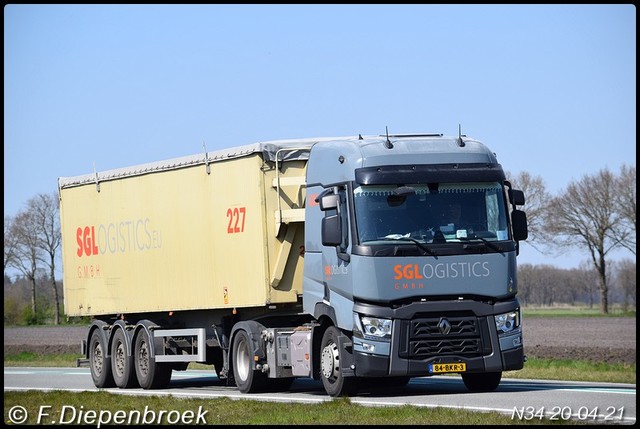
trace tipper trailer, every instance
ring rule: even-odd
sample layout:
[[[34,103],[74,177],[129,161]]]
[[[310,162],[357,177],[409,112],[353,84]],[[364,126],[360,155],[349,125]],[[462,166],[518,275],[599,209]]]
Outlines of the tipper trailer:
[[[329,396],[354,395],[363,384],[404,385],[411,378],[458,372],[470,391],[491,391],[499,385],[503,371],[522,369],[524,361],[520,305],[517,295],[516,259],[520,241],[528,238],[522,191],[513,189],[495,155],[484,144],[463,135],[449,137],[438,134],[406,134],[271,141],[81,176],[59,178],[65,309],[67,316],[92,316],[80,364],[88,364],[96,387],[166,388],[173,370],[185,370],[191,361],[213,365],[218,376],[244,393],[288,388],[296,377],[320,378]]]

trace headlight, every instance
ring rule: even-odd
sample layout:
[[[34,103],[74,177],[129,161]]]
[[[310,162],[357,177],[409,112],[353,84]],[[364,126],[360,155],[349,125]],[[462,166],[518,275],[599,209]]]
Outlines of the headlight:
[[[364,337],[366,338],[379,339],[383,338],[390,339],[391,335],[392,321],[388,319],[377,318],[371,317],[362,317],[361,319]]]
[[[520,314],[519,310],[511,312],[502,314],[494,316],[495,317],[496,327],[499,332],[506,333],[510,332],[514,330],[520,326]]]

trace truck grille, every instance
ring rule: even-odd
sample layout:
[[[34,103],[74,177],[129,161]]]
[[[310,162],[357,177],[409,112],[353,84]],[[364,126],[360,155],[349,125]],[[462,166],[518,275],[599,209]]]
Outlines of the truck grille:
[[[418,319],[403,322],[402,336],[405,340],[404,347],[401,347],[400,354],[403,358],[420,359],[446,355],[453,355],[465,357],[475,357],[483,355],[483,344],[480,326],[476,317],[443,317]]]

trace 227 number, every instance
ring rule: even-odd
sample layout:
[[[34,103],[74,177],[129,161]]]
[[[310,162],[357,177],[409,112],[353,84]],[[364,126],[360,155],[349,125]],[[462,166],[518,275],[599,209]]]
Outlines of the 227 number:
[[[228,219],[227,232],[228,234],[239,233],[244,232],[245,223],[246,207],[240,207],[238,208],[229,208],[226,213]]]

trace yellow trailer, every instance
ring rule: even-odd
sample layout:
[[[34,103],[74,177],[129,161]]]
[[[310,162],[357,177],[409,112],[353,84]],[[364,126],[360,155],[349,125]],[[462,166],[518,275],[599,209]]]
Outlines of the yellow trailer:
[[[198,155],[78,177],[59,179],[62,234],[66,242],[63,248],[65,312],[71,316],[78,316],[222,308],[258,307],[266,304],[295,303],[302,292],[303,228],[305,197],[305,176],[308,152],[314,140],[274,142],[245,146],[215,153]]]

